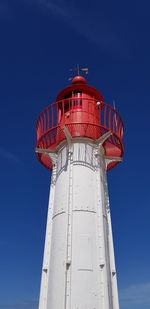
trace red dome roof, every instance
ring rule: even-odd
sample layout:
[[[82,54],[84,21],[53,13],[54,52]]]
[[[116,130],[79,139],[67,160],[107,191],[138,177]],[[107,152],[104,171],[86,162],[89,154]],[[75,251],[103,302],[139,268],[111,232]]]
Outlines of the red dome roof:
[[[85,94],[89,95],[93,98],[94,98],[99,101],[104,101],[104,99],[102,95],[98,90],[93,87],[88,85],[86,80],[83,76],[77,75],[72,80],[72,81],[71,85],[67,87],[60,91],[58,95],[57,96],[56,101],[60,101],[60,100],[64,99],[65,96],[73,91],[81,91]]]
[[[75,76],[72,80],[72,84],[86,84],[87,82],[85,78],[82,76],[79,75]]]

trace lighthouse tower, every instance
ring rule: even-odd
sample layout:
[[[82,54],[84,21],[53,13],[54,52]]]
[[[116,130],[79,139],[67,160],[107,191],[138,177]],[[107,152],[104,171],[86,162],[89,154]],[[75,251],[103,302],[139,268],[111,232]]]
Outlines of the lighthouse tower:
[[[39,161],[47,168],[52,171],[51,178],[46,234],[40,293],[39,309],[119,309],[118,294],[114,253],[107,183],[107,172],[117,165],[121,160],[123,153],[122,139],[123,135],[123,123],[117,111],[111,106],[105,103],[103,97],[99,91],[89,85],[83,76],[78,75],[72,79],[72,83],[58,94],[56,102],[50,105],[41,113],[37,122],[37,141],[36,150]]]

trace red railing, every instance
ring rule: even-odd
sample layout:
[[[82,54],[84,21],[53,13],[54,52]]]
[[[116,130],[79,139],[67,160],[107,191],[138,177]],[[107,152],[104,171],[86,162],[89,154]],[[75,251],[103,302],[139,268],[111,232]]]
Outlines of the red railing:
[[[61,129],[63,125],[67,123],[68,126],[73,124],[76,125],[85,125],[89,124],[91,126],[102,128],[106,131],[111,131],[114,136],[121,141],[123,136],[123,123],[121,118],[118,112],[110,105],[103,102],[98,102],[93,99],[90,100],[86,98],[83,97],[79,98],[71,98],[59,101],[50,105],[41,113],[37,122],[37,144],[38,146],[43,137],[46,139],[46,135],[50,133],[55,132],[54,134],[56,134],[57,129]],[[76,118],[75,114],[81,115],[81,111],[84,117],[81,116]],[[67,112],[69,116],[67,117]]]

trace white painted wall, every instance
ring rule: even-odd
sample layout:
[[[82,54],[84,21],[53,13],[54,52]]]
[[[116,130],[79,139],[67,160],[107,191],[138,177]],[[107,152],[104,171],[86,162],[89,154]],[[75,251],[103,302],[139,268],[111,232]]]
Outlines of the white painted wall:
[[[107,189],[107,185],[105,161],[102,148],[86,139],[78,140],[73,139],[70,145],[66,144],[59,149],[52,179],[48,216],[41,287],[39,309],[119,309],[115,264],[109,204]]]

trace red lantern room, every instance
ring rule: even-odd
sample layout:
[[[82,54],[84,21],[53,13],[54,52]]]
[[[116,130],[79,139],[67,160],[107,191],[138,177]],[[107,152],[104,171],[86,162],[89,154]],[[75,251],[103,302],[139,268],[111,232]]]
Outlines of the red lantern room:
[[[64,128],[67,129],[72,138],[88,138],[95,141],[108,132],[110,132],[109,136],[103,144],[106,158],[110,158],[110,162],[107,167],[108,170],[118,164],[118,160],[112,160],[111,162],[111,158],[121,158],[123,154],[123,147],[122,143],[123,131],[123,123],[119,114],[113,107],[105,103],[102,94],[94,88],[88,85],[86,79],[82,76],[78,75],[73,78],[71,85],[62,90],[58,95],[56,99],[56,102],[50,105],[41,113],[37,123],[37,148],[40,149],[52,151],[57,151],[60,145],[66,140],[66,136],[64,132]],[[49,157],[41,151],[41,153],[37,153],[38,158],[44,166],[50,169],[52,168],[52,163]]]

